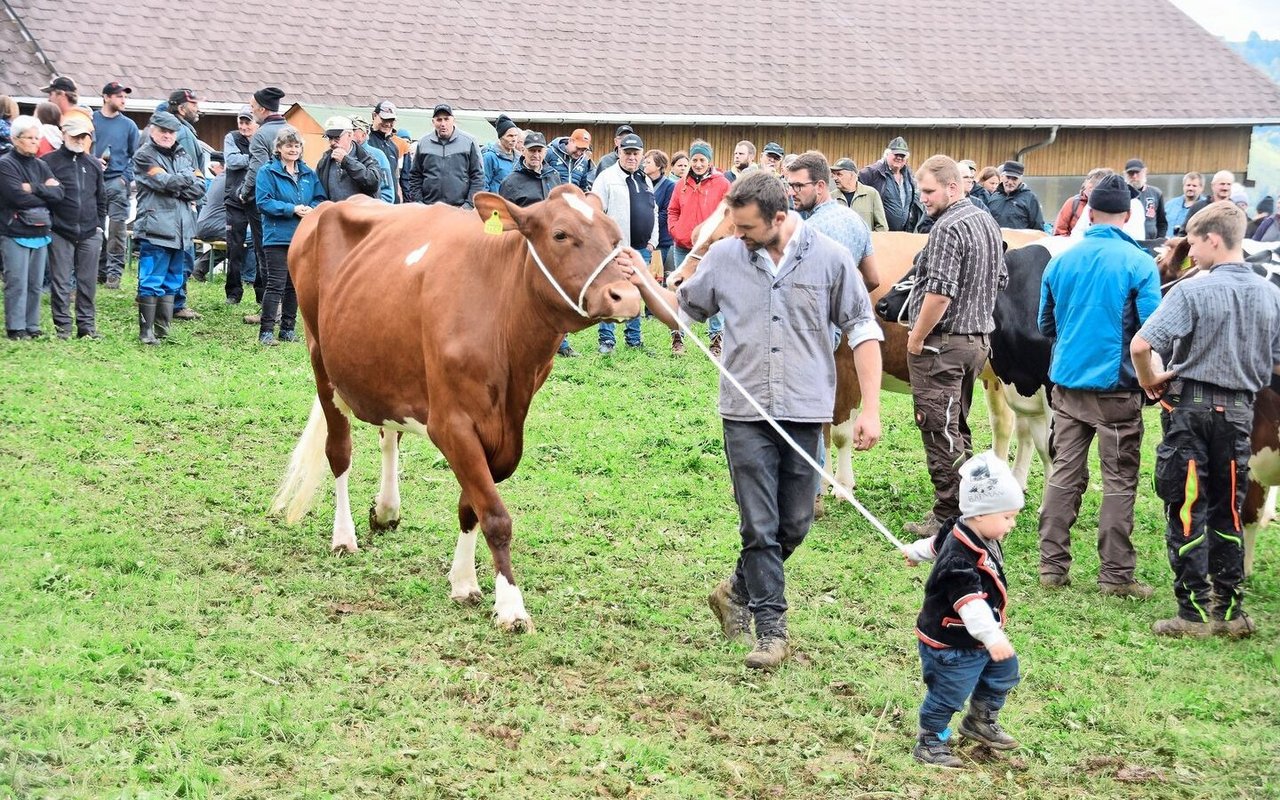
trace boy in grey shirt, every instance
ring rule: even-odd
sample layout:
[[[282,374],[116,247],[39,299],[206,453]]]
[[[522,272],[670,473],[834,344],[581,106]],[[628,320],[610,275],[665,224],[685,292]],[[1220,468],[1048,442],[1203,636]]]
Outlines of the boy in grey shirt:
[[[1256,627],[1242,609],[1243,549],[1240,513],[1247,488],[1254,396],[1280,367],[1280,293],[1245,264],[1241,246],[1247,218],[1231,201],[1219,201],[1205,208],[1187,223],[1191,257],[1210,274],[1176,284],[1131,342],[1131,352],[1139,382],[1150,398],[1160,400],[1163,440],[1157,450],[1155,486],[1166,507],[1168,556],[1174,573],[1178,615],[1154,624],[1156,635],[1202,637],[1215,633],[1236,639],[1251,635]],[[1153,366],[1152,351],[1160,353],[1168,369]]]

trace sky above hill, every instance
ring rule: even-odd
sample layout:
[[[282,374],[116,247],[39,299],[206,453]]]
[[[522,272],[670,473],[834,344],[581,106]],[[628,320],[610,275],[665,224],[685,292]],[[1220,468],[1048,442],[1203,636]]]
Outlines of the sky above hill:
[[[1280,3],[1275,0],[1170,0],[1173,4],[1216,36],[1223,37],[1230,41],[1244,41],[1252,30],[1265,39],[1280,40]]]

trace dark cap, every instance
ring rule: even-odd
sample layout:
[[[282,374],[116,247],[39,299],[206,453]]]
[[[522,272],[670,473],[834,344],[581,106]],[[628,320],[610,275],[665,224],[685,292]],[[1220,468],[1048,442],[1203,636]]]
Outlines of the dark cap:
[[[642,138],[632,132],[623,136],[619,144],[620,150],[644,150]]]
[[[1276,205],[1274,197],[1269,195],[1264,197],[1256,204],[1256,212],[1260,214],[1270,214],[1274,213]]]
[[[247,105],[243,105],[240,109],[237,115],[237,119],[248,119],[252,120],[254,118],[251,107]]]
[[[625,125],[618,126],[615,131],[615,137],[622,137],[628,134],[634,134],[634,129],[629,125]]]
[[[278,113],[281,99],[285,96],[285,92],[280,88],[272,86],[268,86],[255,91],[253,95],[254,100],[265,110]]]
[[[438,103],[433,109],[432,117],[434,118],[440,116],[453,116],[453,111],[450,105],[446,103]]]
[[[545,137],[541,132],[531,131],[525,134],[523,141],[523,145],[526,150],[530,148],[546,148],[546,142]]]
[[[909,155],[910,150],[904,137],[899,136],[894,138],[888,143],[887,147],[892,153]]]
[[[1111,174],[1105,177],[1094,186],[1089,195],[1088,203],[1090,207],[1100,212],[1109,213],[1124,213],[1130,210],[1130,202],[1132,198],[1131,188],[1120,175]]]
[[[1130,159],[1125,165],[1124,170],[1126,173],[1140,171],[1146,169],[1145,163],[1142,160],[1134,158],[1136,159]]]
[[[763,149],[764,154],[781,158],[785,156],[785,150],[781,145],[775,142],[768,142]]]
[[[844,171],[856,172],[858,168],[855,162],[851,159],[846,157],[838,160],[830,167],[833,172]]]
[[[395,105],[389,101],[383,100],[376,105],[373,110],[373,116],[378,119],[383,120],[393,120],[397,119],[397,109]]]
[[[53,79],[50,84],[40,89],[41,92],[47,93],[53,91],[61,91],[74,93],[78,93],[77,84],[70,77],[60,76]]]
[[[225,163],[225,157],[222,151],[215,150],[209,154],[209,161],[216,163]]]
[[[157,111],[152,116],[149,123],[151,126],[172,132],[176,132],[181,128],[181,124],[177,118],[172,114],[166,111]]]
[[[101,94],[104,96],[119,94],[132,94],[132,88],[124,86],[117,81],[112,81],[103,86]]]
[[[1003,163],[1000,168],[1001,175],[1023,176],[1026,167],[1020,162],[1010,160]]]
[[[188,102],[199,102],[198,96],[191,89],[177,89],[172,92],[169,97],[169,103],[176,106]]]

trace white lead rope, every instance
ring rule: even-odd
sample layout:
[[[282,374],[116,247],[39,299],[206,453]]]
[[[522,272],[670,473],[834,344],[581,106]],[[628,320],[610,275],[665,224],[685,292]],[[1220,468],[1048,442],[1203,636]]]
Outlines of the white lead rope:
[[[581,289],[576,305],[559,283],[552,275],[538,254],[531,240],[526,238],[526,243],[533,260],[556,291],[579,315],[585,318],[590,316],[583,306],[585,295],[590,286],[603,270],[607,266],[621,253],[624,248],[621,244],[614,248],[599,264],[584,283]]]
[[[740,383],[719,360],[712,355],[709,349],[685,323],[678,312],[670,307],[661,296],[656,296],[659,305],[674,319],[687,340],[693,341],[734,388],[769,425],[783,438],[785,442],[831,485],[834,493],[839,497],[849,503],[891,544],[900,551],[905,552],[906,546],[889,531],[886,526],[867,509],[822,466],[816,460],[812,454],[805,452],[779,424]]]

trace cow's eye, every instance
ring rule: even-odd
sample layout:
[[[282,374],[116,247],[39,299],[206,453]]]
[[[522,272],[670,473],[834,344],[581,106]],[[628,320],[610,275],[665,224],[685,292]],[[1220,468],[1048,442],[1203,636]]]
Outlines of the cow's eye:
[[[569,236],[563,231],[558,230],[554,232],[553,237],[556,241],[561,242],[566,240]]]

